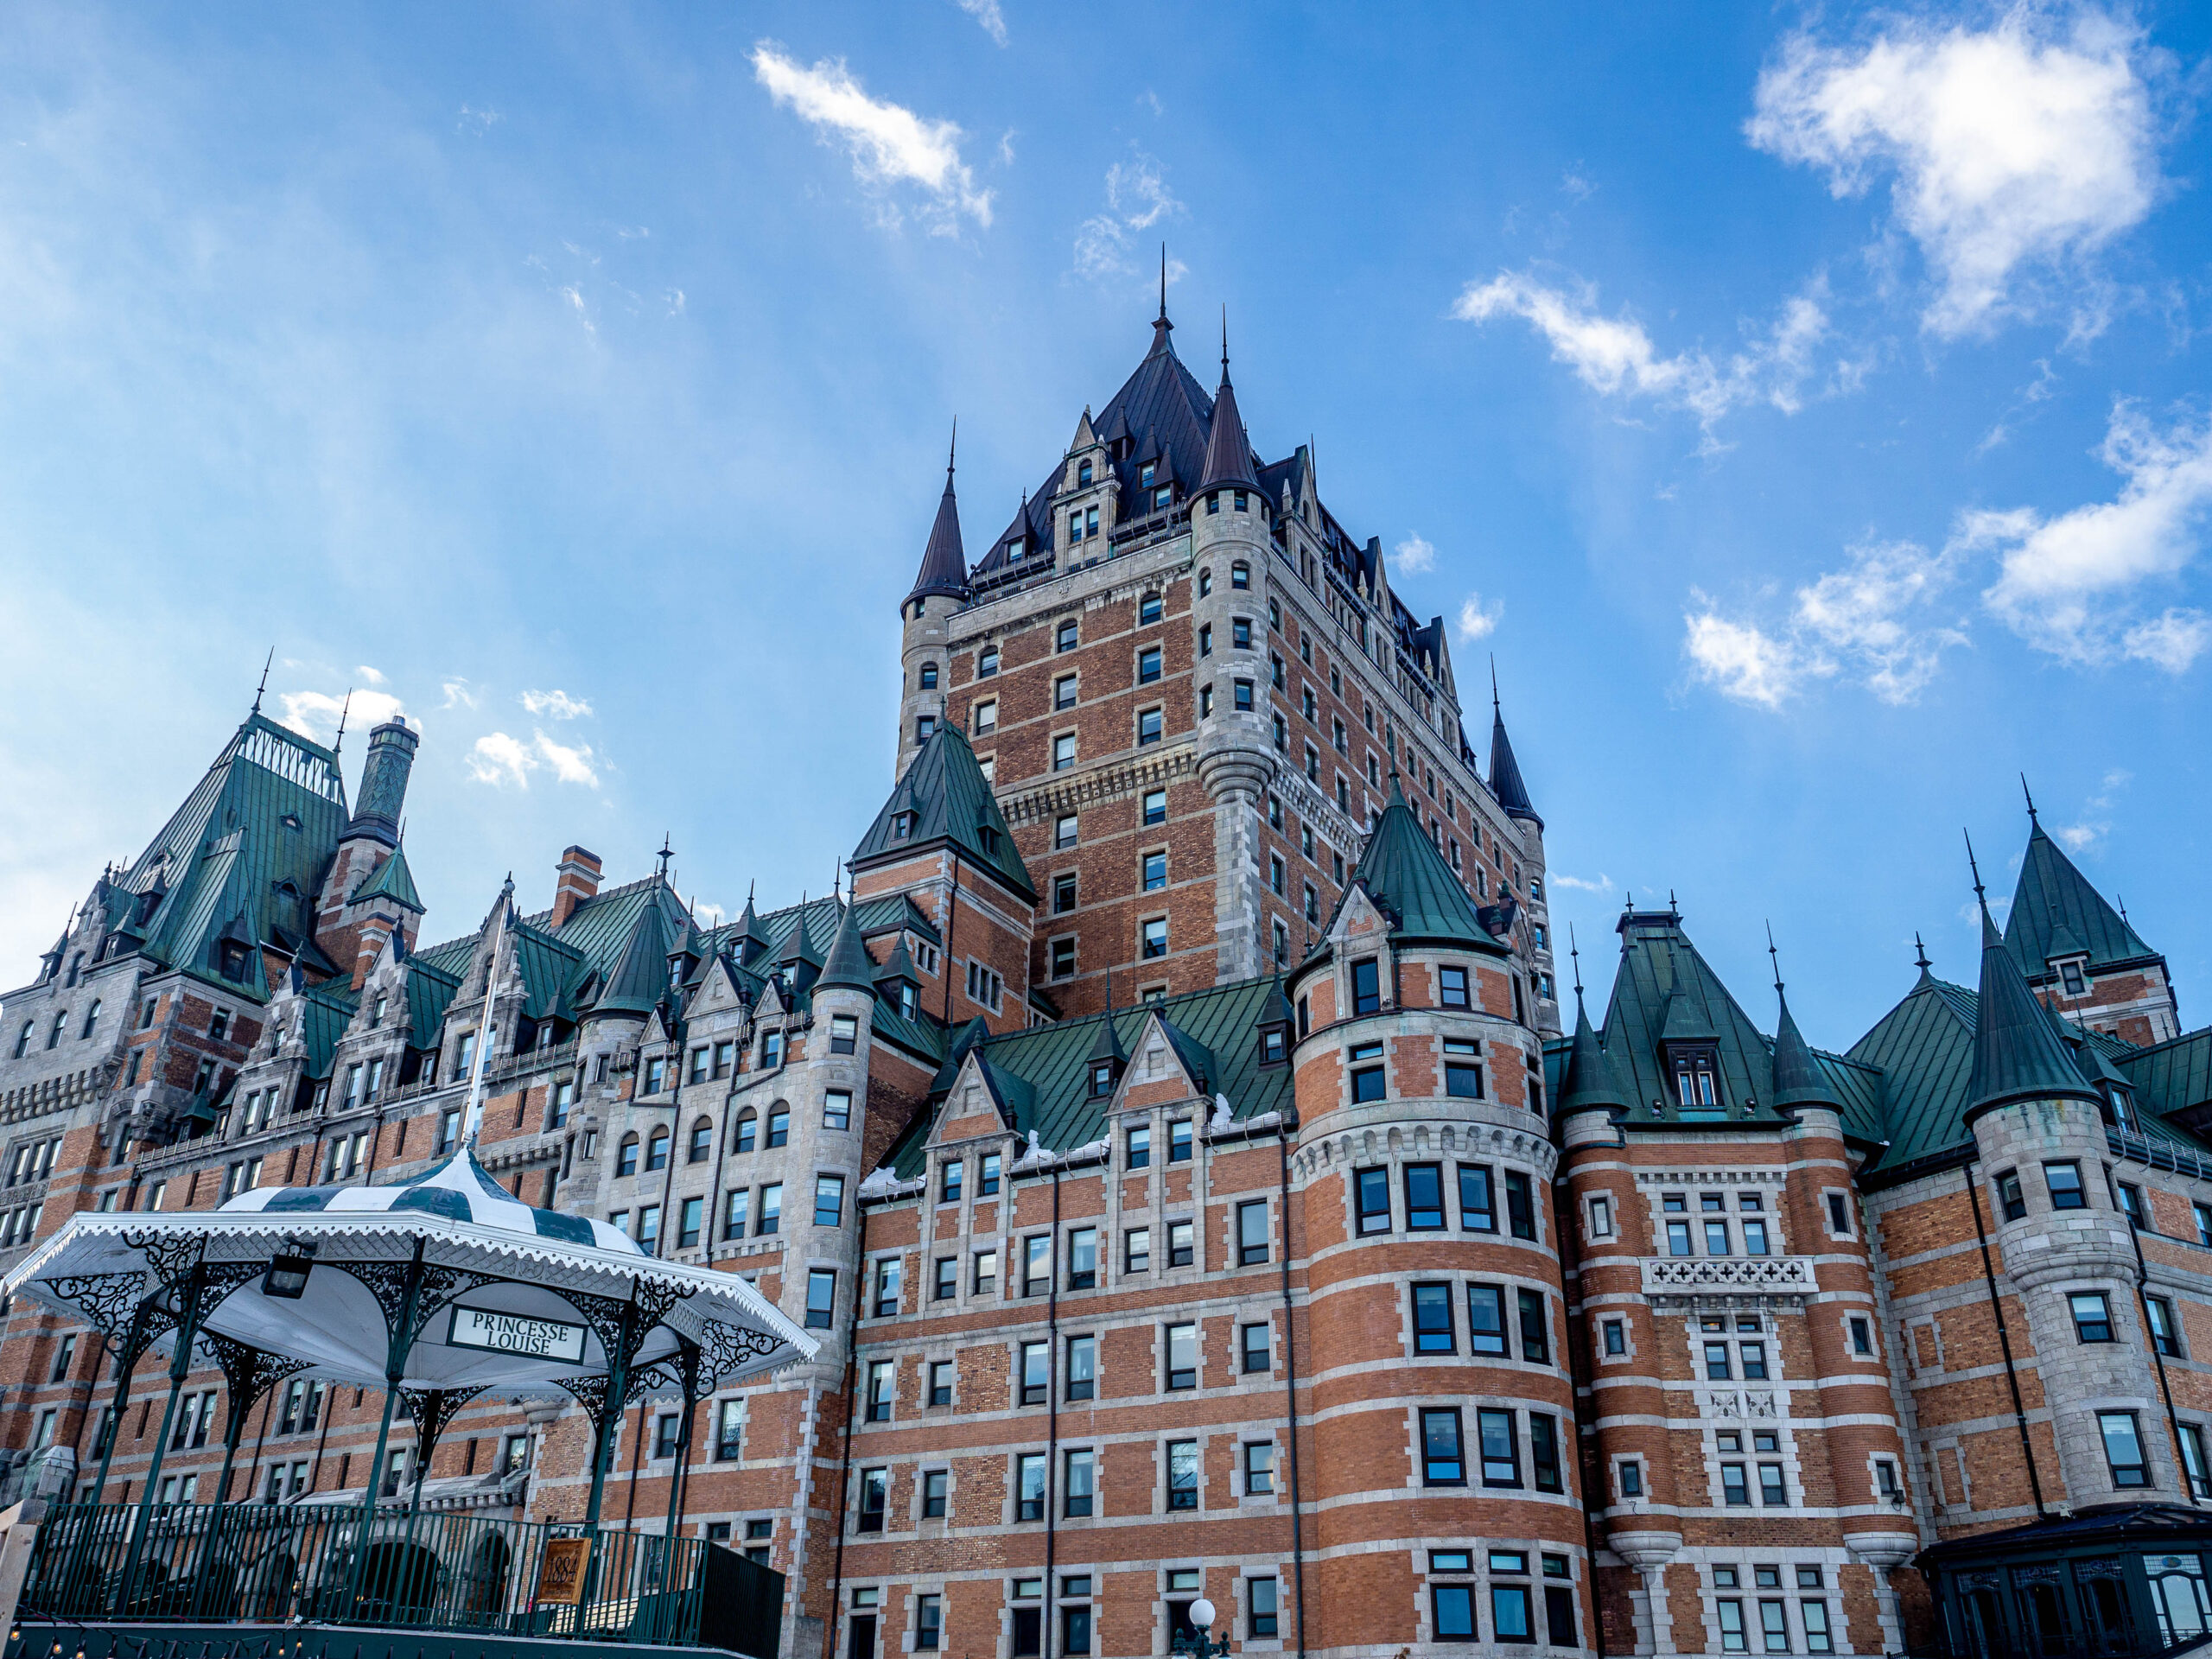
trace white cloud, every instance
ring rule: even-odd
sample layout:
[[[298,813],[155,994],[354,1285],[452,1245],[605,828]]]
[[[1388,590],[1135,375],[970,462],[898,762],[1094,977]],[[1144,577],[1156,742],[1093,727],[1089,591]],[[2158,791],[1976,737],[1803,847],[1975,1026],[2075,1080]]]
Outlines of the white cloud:
[[[2117,795],[2132,779],[2132,773],[2119,768],[2106,772],[2098,791],[2084,800],[2078,822],[2053,827],[2052,833],[2075,853],[2090,852],[2104,839],[2112,828],[2111,814]]]
[[[356,676],[372,686],[384,685],[386,682],[386,677],[371,665],[358,665],[355,671]]]
[[[1123,279],[1154,270],[1150,262],[1135,257],[1135,237],[1184,209],[1166,183],[1159,161],[1141,150],[1135,150],[1129,161],[1115,162],[1105,175],[1106,211],[1085,220],[1078,226],[1074,245],[1074,270],[1077,275],[1094,281]],[[1180,261],[1169,260],[1168,281],[1179,280],[1185,269]]]
[[[382,692],[355,690],[347,696],[307,691],[279,693],[278,700],[283,711],[277,717],[280,721],[316,741],[327,743],[335,737],[340,715],[345,718],[347,729],[357,734],[404,713],[400,698]]]
[[[477,706],[477,696],[469,681],[459,677],[442,681],[441,687],[443,699],[440,708],[448,709],[457,707],[474,709]]]
[[[600,781],[592,763],[594,752],[587,746],[567,747],[555,742],[537,730],[527,744],[504,732],[493,732],[477,740],[468,758],[469,774],[476,781],[499,787],[527,788],[530,774],[543,767],[551,767],[556,780],[596,789]]]
[[[1397,571],[1405,574],[1421,574],[1431,570],[1434,565],[1435,548],[1417,532],[1410,532],[1406,539],[1396,544],[1394,552],[1394,563]]]
[[[1550,877],[1552,885],[1555,887],[1599,893],[1608,893],[1614,890],[1614,884],[1608,874],[1602,874],[1593,880],[1565,874],[1555,874]]]
[[[962,11],[975,18],[996,45],[1003,48],[1008,42],[1007,29],[998,0],[955,0]]]
[[[518,700],[527,711],[536,715],[546,715],[557,721],[592,715],[593,709],[588,700],[571,696],[563,690],[556,689],[545,691],[528,690],[521,693]]]
[[[465,104],[461,107],[455,130],[480,137],[503,118],[499,111],[489,108],[477,109]]]
[[[1864,193],[1878,172],[1891,171],[1894,213],[1932,268],[1940,288],[1923,317],[1924,328],[1947,337],[1985,329],[2016,302],[2013,288],[2023,266],[2073,264],[2146,216],[2159,185],[2155,124],[2143,69],[2150,55],[2134,26],[2087,5],[2067,13],[2021,4],[1982,30],[1891,18],[1865,44],[1834,48],[1796,35],[1761,75],[1746,135],[1756,147],[1825,172],[1837,198]]]
[[[841,60],[824,60],[804,67],[775,47],[762,41],[752,54],[756,77],[778,105],[787,106],[816,127],[824,143],[841,140],[850,156],[855,175],[867,187],[916,184],[929,195],[928,211],[940,230],[950,232],[963,213],[987,228],[992,221],[992,191],[977,188],[971,169],[961,159],[962,129],[950,121],[928,119],[888,100],[870,98]]]
[[[1562,177],[1561,190],[1577,202],[1586,200],[1596,192],[1598,188],[1579,164],[1574,168],[1568,169]]]
[[[1910,703],[1935,676],[1944,649],[1967,644],[1966,631],[1953,624],[1923,620],[1925,608],[1956,581],[1952,550],[1932,553],[1911,542],[1866,542],[1848,550],[1849,563],[1796,589],[1788,617],[1773,626],[1726,617],[1707,596],[1693,594],[1695,609],[1686,617],[1686,647],[1699,677],[1739,701],[1776,709],[1812,679],[1845,675],[1889,704]]]
[[[1494,600],[1485,606],[1478,593],[1469,594],[1464,601],[1458,618],[1457,629],[1459,639],[1467,644],[1478,641],[1492,634],[1502,620],[1504,608],[1503,600]]]
[[[1990,610],[2034,646],[2073,664],[2091,664],[2124,658],[2143,660],[2174,674],[2187,669],[2212,637],[2202,612],[2173,607],[2146,621],[2128,615],[2127,594],[2143,582],[2176,578],[2196,555],[2212,501],[2212,421],[2158,429],[2133,406],[2123,402],[2115,407],[2099,456],[2126,480],[2116,499],[2075,508],[2047,519],[2030,508],[1963,515],[1957,540],[1977,550],[1999,550],[1999,578],[1982,595]]]
[[[1833,665],[1807,656],[1789,640],[1773,637],[1754,625],[1735,622],[1719,615],[1709,607],[1686,614],[1685,650],[1698,677],[1734,699],[1777,709],[1797,691],[1808,675],[1833,672]]]
[[[1602,395],[1649,398],[1660,404],[1688,410],[1707,430],[1730,410],[1759,402],[1792,414],[1802,405],[1801,389],[1812,371],[1814,350],[1827,330],[1824,284],[1817,281],[1787,303],[1771,329],[1720,366],[1704,353],[1662,356],[1643,326],[1631,319],[1603,317],[1595,311],[1595,289],[1585,283],[1576,294],[1542,283],[1530,276],[1503,272],[1485,284],[1469,283],[1452,308],[1453,317],[1481,324],[1501,315],[1518,316],[1531,324],[1549,342],[1555,360],[1567,364],[1585,384]]]

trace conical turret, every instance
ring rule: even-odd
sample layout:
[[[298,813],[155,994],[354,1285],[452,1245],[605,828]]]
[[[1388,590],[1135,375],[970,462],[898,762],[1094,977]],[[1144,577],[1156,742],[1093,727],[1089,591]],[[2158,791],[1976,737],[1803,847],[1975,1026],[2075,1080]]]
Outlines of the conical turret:
[[[1494,719],[1491,743],[1490,787],[1492,794],[1510,817],[1532,821],[1541,832],[1544,823],[1533,807],[1503,722],[1494,666],[1492,670]]]
[[[858,926],[856,905],[846,905],[828,957],[816,986],[816,989],[847,988],[873,995],[874,964],[868,956]]]
[[[1241,417],[1230,374],[1224,328],[1221,379],[1215,397],[1212,421],[1198,494],[1224,488],[1240,488],[1256,493],[1260,487],[1253,466],[1249,443]]]
[[[1778,1014],[1772,1058],[1774,1091],[1772,1103],[1778,1109],[1815,1106],[1840,1109],[1840,1105],[1789,1011],[1782,984],[1777,981]]]
[[[908,601],[931,594],[962,598],[966,591],[967,572],[956,499],[954,453],[950,450],[944,487],[915,582],[907,597]]]
[[[2098,1103],[2101,1097],[2083,1079],[2073,1056],[2029,988],[2018,966],[1991,918],[1977,878],[1983,945],[1973,1064],[1967,1090],[1968,1120],[1996,1107],[2032,1099],[2072,1098]]]
[[[1629,1091],[1623,1088],[1590,1020],[1578,989],[1576,1025],[1562,1089],[1560,1109],[1561,1116],[1588,1110],[1630,1109],[1631,1104]]]

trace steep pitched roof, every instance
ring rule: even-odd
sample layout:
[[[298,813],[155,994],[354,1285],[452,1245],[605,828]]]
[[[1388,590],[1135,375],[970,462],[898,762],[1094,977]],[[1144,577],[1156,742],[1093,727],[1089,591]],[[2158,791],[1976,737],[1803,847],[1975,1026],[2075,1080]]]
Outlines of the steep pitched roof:
[[[1353,884],[1363,886],[1372,900],[1391,920],[1393,932],[1404,940],[1433,940],[1461,944],[1499,957],[1510,954],[1509,947],[1483,925],[1478,908],[1406,802],[1394,772],[1389,798],[1336,910],[1340,912]]]
[[[349,896],[349,903],[381,897],[419,914],[425,909],[416,888],[403,847],[395,847],[393,852]]]
[[[2028,1099],[2069,1098],[2097,1102],[2101,1096],[2085,1083],[2064,1039],[2054,1027],[2050,1014],[2030,991],[2018,963],[1984,907],[1982,916],[1984,944],[1972,1068],[1967,1086],[1966,1110],[1968,1120],[1984,1111]]]
[[[1220,488],[1240,487],[1256,493],[1261,490],[1249,442],[1238,410],[1229,370],[1225,340],[1220,382],[1215,397],[1211,421],[1200,479],[1194,493],[1201,494]]]
[[[620,956],[606,975],[606,983],[594,1004],[595,1010],[647,1014],[660,1001],[669,982],[668,959],[672,949],[667,919],[657,904],[638,906]]]
[[[1777,983],[1777,1027],[1770,1057],[1774,1090],[1773,1103],[1777,1107],[1841,1106],[1826,1072],[1819,1065],[1790,1013],[1781,984]]]
[[[1625,1121],[1629,1128],[1712,1122],[1715,1124],[1783,1123],[1787,1118],[1776,1110],[1773,1065],[1767,1040],[1687,937],[1678,914],[1671,910],[1625,912],[1618,925],[1624,948],[1604,1023],[1604,1046],[1622,1088],[1631,1092],[1632,1112]],[[1669,1040],[1710,1042],[1717,1062],[1719,1118],[1684,1117],[1662,1045]]]
[[[1012,889],[1033,903],[1037,893],[991,790],[964,735],[950,724],[941,725],[920,749],[848,862],[861,870],[946,842],[971,863],[991,871]]]
[[[1559,1101],[1558,1112],[1562,1115],[1586,1110],[1633,1107],[1634,1095],[1623,1089],[1590,1021],[1579,992],[1576,1024],[1563,1077],[1554,1096]]]
[[[2087,950],[2093,971],[2126,963],[2157,959],[2158,955],[2083,876],[2056,843],[2036,823],[2031,830],[2003,936],[2021,971],[2033,981],[2049,976],[2049,960],[2072,950]]]
[[[1532,820],[1541,831],[1543,821],[1533,808],[1503,720],[1502,707],[1494,698],[1494,717],[1491,744],[1491,765],[1489,782],[1491,793],[1511,818]]]
[[[847,905],[816,988],[844,988],[873,995],[874,966],[866,950],[857,922],[857,906]]]
[[[907,599],[937,594],[958,598],[966,593],[968,573],[959,525],[952,459],[949,456],[944,487],[915,581]]]

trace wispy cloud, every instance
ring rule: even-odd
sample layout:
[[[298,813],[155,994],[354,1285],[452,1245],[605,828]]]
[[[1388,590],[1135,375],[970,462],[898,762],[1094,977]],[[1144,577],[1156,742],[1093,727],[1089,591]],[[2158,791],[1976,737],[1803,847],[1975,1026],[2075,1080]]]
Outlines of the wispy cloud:
[[[2105,773],[2098,791],[2084,800],[2075,822],[2053,826],[2052,834],[2075,854],[2091,852],[2105,839],[2113,826],[2111,816],[2119,792],[2131,781],[2132,774],[2124,769],[2114,769]]]
[[[1611,893],[1615,886],[1609,875],[1601,873],[1595,880],[1588,880],[1567,874],[1554,874],[1549,878],[1554,887],[1599,893]]]
[[[2133,404],[2116,404],[2099,456],[2126,480],[2113,500],[2085,505],[2047,519],[2030,508],[1971,512],[1961,519],[1959,538],[1965,546],[1998,552],[1999,575],[1982,596],[1991,611],[2034,647],[2077,664],[2133,658],[2177,674],[2190,666],[2212,638],[2203,613],[2177,607],[2145,619],[2130,606],[2130,594],[2145,583],[2174,579],[2199,551],[2212,499],[2212,421],[2180,421],[2162,430]]]
[[[503,118],[499,111],[488,108],[475,108],[465,103],[460,110],[456,124],[456,131],[480,137]]]
[[[469,681],[463,677],[456,677],[443,681],[440,686],[443,699],[440,708],[446,709],[456,708],[475,709],[478,700],[477,693]]]
[[[594,789],[600,786],[592,749],[587,746],[566,746],[556,742],[537,730],[527,743],[504,732],[494,732],[477,739],[467,760],[472,779],[497,787],[528,788],[531,776],[542,769],[550,769],[557,781]]]
[[[960,10],[975,19],[997,46],[1003,48],[1008,44],[1007,29],[998,0],[955,0]]]
[[[1105,176],[1106,210],[1082,222],[1076,233],[1073,256],[1075,274],[1094,281],[1120,281],[1154,269],[1148,262],[1135,257],[1135,238],[1184,209],[1166,182],[1160,162],[1137,149],[1128,161],[1114,162]],[[1185,270],[1180,261],[1169,260],[1168,281],[1179,280]]]
[[[1554,359],[1567,365],[1586,385],[1605,396],[1642,399],[1692,412],[1709,435],[1714,424],[1732,410],[1758,403],[1792,414],[1802,406],[1803,387],[1813,371],[1815,349],[1827,332],[1824,284],[1816,282],[1785,305],[1773,326],[1721,364],[1702,352],[1662,355],[1643,325],[1628,316],[1607,317],[1598,313],[1595,288],[1583,283],[1567,288],[1540,281],[1532,275],[1503,272],[1486,283],[1469,283],[1452,308],[1453,317],[1481,324],[1501,316],[1518,316],[1549,342]]]
[[[992,222],[992,191],[977,188],[972,170],[961,157],[962,129],[950,120],[929,119],[889,100],[871,98],[841,60],[824,60],[803,67],[772,43],[762,41],[751,55],[757,79],[778,105],[790,108],[815,127],[824,143],[842,143],[849,155],[855,176],[864,186],[880,189],[902,185],[917,186],[924,194],[923,211],[934,229],[951,232],[963,214],[987,228]]]
[[[307,690],[278,693],[279,721],[312,740],[327,743],[336,735],[340,718],[345,717],[349,730],[358,733],[404,713],[401,699],[382,691],[355,690],[349,696]]]
[[[527,711],[536,715],[545,715],[558,721],[591,715],[594,709],[587,699],[571,696],[563,690],[555,689],[549,690],[526,690],[520,694],[518,700]]]
[[[1870,39],[1849,47],[1822,46],[1808,33],[1791,37],[1761,76],[1746,135],[1756,147],[1825,172],[1834,196],[1859,195],[1887,172],[1897,221],[1922,250],[1939,287],[1922,320],[1939,337],[1983,331],[2015,303],[2021,270],[2032,264],[2065,270],[2144,219],[2159,186],[2156,124],[2144,70],[2150,51],[2133,23],[2088,5],[2064,10],[2020,4],[1984,29],[1888,17]]]
[[[1463,602],[1457,620],[1457,633],[1462,642],[1472,643],[1488,637],[1494,632],[1503,618],[1504,607],[1503,600],[1493,600],[1485,604],[1478,593],[1470,593]]]
[[[1435,547],[1417,532],[1409,532],[1406,539],[1396,544],[1394,550],[1393,563],[1398,572],[1405,574],[1423,574],[1433,569],[1435,558]]]
[[[372,666],[363,664],[356,667],[355,673],[359,679],[372,686],[379,686],[386,683],[386,676]]]

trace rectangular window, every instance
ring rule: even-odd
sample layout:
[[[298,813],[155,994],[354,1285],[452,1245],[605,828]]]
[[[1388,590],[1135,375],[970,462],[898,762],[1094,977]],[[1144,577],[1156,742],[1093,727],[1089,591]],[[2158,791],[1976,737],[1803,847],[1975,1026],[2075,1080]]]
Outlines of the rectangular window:
[[[1065,1399],[1071,1402],[1088,1400],[1095,1396],[1096,1376],[1096,1339],[1090,1336],[1077,1336],[1067,1338]]]
[[[1625,1338],[1625,1322],[1618,1319],[1607,1319],[1601,1323],[1602,1351],[1608,1357],[1624,1356],[1627,1351]]]
[[[928,1405],[933,1408],[948,1407],[952,1403],[954,1365],[952,1361],[936,1361],[931,1363],[929,1368]]]
[[[1068,1289],[1083,1290],[1096,1287],[1097,1274],[1097,1235],[1096,1228],[1084,1227],[1071,1230],[1068,1239]]]
[[[1808,1652],[1816,1654],[1832,1653],[1834,1649],[1829,1627],[1827,1608],[1825,1601],[1808,1599],[1801,1602],[1801,1612]]]
[[[2201,1425],[2183,1421],[2180,1426],[2180,1440],[2186,1476],[2193,1493],[2199,1497],[2212,1497],[2212,1462],[2208,1462],[2204,1433]]]
[[[1475,1355],[1510,1357],[1505,1325],[1505,1294],[1503,1287],[1471,1284],[1467,1287],[1470,1332],[1470,1351]]]
[[[915,1644],[918,1650],[937,1650],[942,1646],[942,1599],[938,1595],[920,1595],[916,1599],[917,1614]]]
[[[856,1531],[863,1534],[881,1532],[884,1529],[889,1481],[889,1470],[879,1468],[862,1471],[859,1484]]]
[[[681,1199],[679,1212],[678,1246],[684,1249],[696,1248],[702,1237],[703,1200],[702,1197],[694,1196]]]
[[[2079,1210],[2088,1207],[2078,1163],[2071,1160],[2046,1162],[2044,1166],[2053,1209],[2056,1211]]]
[[[1504,1173],[1509,1230],[1513,1237],[1534,1241],[1537,1236],[1532,1190],[1529,1175],[1524,1172],[1508,1170]]]
[[[1517,1291],[1517,1306],[1522,1358],[1529,1363],[1548,1364],[1548,1324],[1544,1296],[1541,1292],[1525,1288]]]
[[[869,1363],[867,1381],[866,1421],[880,1422],[891,1421],[894,1378],[893,1363],[887,1361],[875,1361]]]
[[[1472,1586],[1469,1584],[1437,1584],[1430,1586],[1433,1636],[1439,1641],[1474,1642],[1477,1638]]]
[[[1190,1119],[1181,1118],[1172,1121],[1168,1125],[1169,1137],[1168,1160],[1171,1164],[1189,1161],[1192,1156],[1193,1125]]]
[[[1465,1008],[1469,1007],[1467,970],[1465,967],[1446,965],[1440,968],[1440,1000],[1441,1006],[1452,1008]]]
[[[1458,1166],[1461,1224],[1462,1230],[1495,1233],[1497,1230],[1491,1172],[1487,1166],[1464,1165]]]
[[[1376,959],[1370,958],[1355,962],[1351,966],[1353,1012],[1356,1016],[1376,1014],[1380,1008],[1379,968]]]
[[[1268,1372],[1271,1369],[1269,1325],[1263,1324],[1247,1324],[1240,1328],[1241,1370],[1247,1374]]]
[[[1064,1516],[1067,1517],[1084,1517],[1092,1515],[1094,1491],[1095,1454],[1088,1448],[1065,1451],[1063,1471]]]
[[[1151,1161],[1151,1127],[1146,1123],[1130,1126],[1126,1134],[1126,1168],[1132,1171],[1148,1167]]]
[[[1446,1225],[1446,1220],[1440,1166],[1433,1164],[1405,1165],[1402,1176],[1406,1202],[1407,1228],[1410,1230],[1442,1230]]]
[[[2103,1293],[2077,1292],[2069,1295],[2069,1308],[2076,1329],[2077,1341],[2086,1344],[2111,1342],[2114,1339],[2108,1304]]]
[[[1479,1048],[1477,1043],[1447,1039],[1444,1040],[1446,1095],[1452,1097],[1478,1099],[1484,1098],[1483,1074],[1478,1062]]]
[[[1768,1373],[1764,1344],[1758,1343],[1744,1343],[1739,1344],[1743,1377],[1749,1382],[1767,1380]]]
[[[1520,1487],[1522,1484],[1514,1421],[1516,1414],[1510,1410],[1484,1409],[1478,1411],[1483,1484],[1485,1487]]]
[[[1501,1643],[1533,1644],[1535,1640],[1531,1616],[1531,1588],[1525,1585],[1492,1583],[1491,1589],[1491,1610],[1495,1639]]]
[[[1760,1482],[1760,1500],[1762,1504],[1771,1507],[1786,1506],[1789,1502],[1783,1466],[1778,1463],[1763,1463],[1758,1465]]]
[[[1382,1167],[1357,1170],[1355,1176],[1357,1208],[1357,1233],[1362,1236],[1390,1231],[1392,1222],[1388,1171]]]
[[[1162,676],[1162,651],[1160,646],[1154,645],[1141,649],[1137,659],[1137,682],[1141,684],[1156,683]]]
[[[1168,954],[1168,925],[1165,917],[1145,920],[1141,926],[1141,958],[1148,960],[1164,957]]]
[[[1571,1588],[1561,1586],[1545,1586],[1546,1640],[1553,1648],[1578,1649],[1580,1645],[1577,1631],[1574,1594]]]
[[[1169,1267],[1186,1267],[1193,1264],[1195,1225],[1192,1221],[1170,1222],[1167,1228],[1168,1262]]]
[[[1155,708],[1140,711],[1137,716],[1136,729],[1136,743],[1141,747],[1155,744],[1161,741],[1163,730],[1163,717],[1161,709]]]
[[[1195,1440],[1169,1441],[1167,1449],[1168,1507],[1170,1510],[1196,1510],[1198,1507],[1198,1446]]]
[[[1076,762],[1076,734],[1064,734],[1053,737],[1052,747],[1052,770],[1056,772],[1072,768]]]
[[[1274,1639],[1279,1634],[1278,1581],[1273,1578],[1246,1579],[1246,1604],[1248,1611],[1248,1637],[1254,1639]]]
[[[1758,1217],[1745,1217],[1741,1224],[1745,1255],[1748,1256],[1763,1256],[1769,1254],[1768,1235],[1765,1222]]]
[[[1059,1609],[1061,1627],[1060,1654],[1067,1659],[1084,1659],[1092,1652],[1092,1611],[1088,1605],[1064,1605]]]
[[[1001,1190],[1001,1154],[988,1153],[982,1155],[979,1166],[979,1197],[995,1197]]]
[[[809,1269],[804,1325],[808,1329],[833,1329],[836,1274],[835,1268],[817,1268]]]
[[[1461,1439],[1461,1419],[1457,1408],[1433,1408],[1421,1411],[1424,1484],[1431,1486],[1466,1484],[1466,1473]]]
[[[944,1470],[925,1471],[922,1478],[922,1517],[926,1518],[942,1518],[946,1515],[950,1471]]]
[[[1238,1255],[1239,1265],[1254,1265],[1268,1262],[1270,1253],[1268,1204],[1263,1200],[1240,1202],[1236,1214]]]
[[[1043,1404],[1048,1402],[1050,1355],[1048,1344],[1041,1340],[1021,1343],[1020,1350],[1020,1402],[1024,1405]]]
[[[2149,1471],[2139,1435],[2136,1414],[2131,1411],[2098,1412],[2098,1422],[2113,1485],[2121,1489],[2140,1489],[2150,1485]]]
[[[1077,844],[1078,815],[1068,814],[1056,818],[1054,841],[1054,850],[1063,850],[1073,848]]]
[[[1147,1228],[1128,1229],[1125,1234],[1124,1273],[1134,1274],[1148,1271],[1150,1264],[1150,1230]]]
[[[1529,1419],[1531,1450],[1531,1473],[1535,1488],[1541,1492],[1560,1493],[1564,1489],[1556,1420],[1550,1415],[1531,1412]]]
[[[1453,1322],[1452,1287],[1447,1283],[1417,1283],[1412,1286],[1414,1344],[1416,1354],[1450,1354],[1456,1351],[1456,1337]]]
[[[1164,824],[1167,818],[1167,800],[1166,789],[1147,791],[1142,798],[1142,824],[1147,827]]]
[[[840,1225],[844,1180],[842,1175],[821,1174],[817,1177],[813,1219],[815,1225],[833,1227]]]
[[[718,1402],[715,1456],[717,1461],[731,1462],[738,1460],[741,1455],[745,1404],[742,1400],[728,1400]],[[518,1466],[511,1456],[507,1468]]]
[[[892,1317],[899,1312],[903,1272],[903,1257],[893,1256],[878,1259],[876,1266],[874,1311],[876,1317]]]
[[[1024,1268],[1022,1294],[1026,1296],[1040,1296],[1047,1294],[1051,1287],[1052,1267],[1052,1238],[1047,1235],[1031,1236],[1024,1241]]]
[[[1746,1465],[1739,1463],[1726,1463],[1721,1465],[1724,1503],[1732,1506],[1749,1506],[1750,1501]]]
[[[1194,1323],[1179,1323],[1166,1326],[1166,1387],[1170,1390],[1194,1389],[1198,1385],[1199,1358],[1198,1326]]]
[[[729,1191],[726,1196],[724,1239],[738,1239],[745,1237],[747,1227],[750,1194],[747,1189],[740,1188]]]

